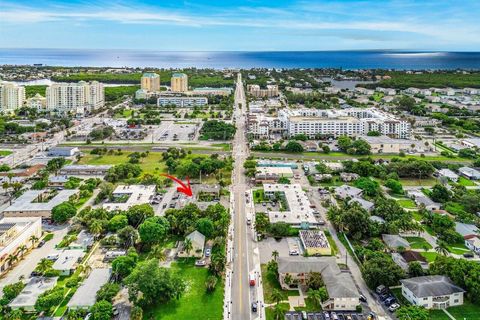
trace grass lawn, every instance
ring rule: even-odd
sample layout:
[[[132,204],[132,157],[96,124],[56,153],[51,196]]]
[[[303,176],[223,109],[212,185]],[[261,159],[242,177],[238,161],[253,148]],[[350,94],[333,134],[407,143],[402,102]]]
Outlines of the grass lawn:
[[[480,306],[472,303],[466,300],[465,300],[463,305],[462,306],[452,307],[447,309],[447,311],[453,315],[456,319],[465,319],[469,320],[480,319]]]
[[[223,307],[223,281],[218,283],[214,293],[207,294],[205,288],[205,281],[208,275],[208,268],[199,268],[194,266],[194,260],[190,259],[172,263],[171,269],[181,275],[187,282],[187,289],[180,299],[170,301],[145,310],[144,319],[161,319],[165,320],[182,319],[203,319],[207,320],[222,319]]]
[[[404,178],[400,178],[399,180],[403,186],[432,186],[436,184],[437,182],[438,181],[434,178],[418,179]]]
[[[318,302],[313,299],[307,297],[306,299],[305,297],[305,307],[298,307],[294,308],[296,311],[317,312],[322,310],[321,306],[318,303]]]
[[[421,255],[426,258],[426,260],[430,263],[434,262],[438,254],[435,252],[420,252]]]
[[[415,209],[417,207],[414,201],[410,199],[400,199],[396,202],[402,207],[408,209]]]
[[[421,214],[417,211],[412,211],[412,215],[415,220],[417,221],[421,221],[423,218]]]
[[[335,241],[332,237],[330,233],[329,232],[325,232],[325,234],[332,250],[332,255],[335,256],[338,252],[338,248]]]
[[[87,153],[83,156],[79,162],[79,164],[98,165],[103,165],[107,164],[116,165],[129,162],[128,155],[133,152],[123,151],[122,155],[104,155],[100,156]],[[165,166],[164,162],[162,160],[162,153],[158,152],[150,152],[146,158],[142,159],[140,165],[144,173],[148,173],[152,174],[157,173],[164,172]]]
[[[0,150],[0,156],[6,156],[12,154],[12,152],[8,150]]]
[[[430,310],[429,313],[429,318],[432,320],[450,320],[446,313],[441,310]],[[463,319],[463,317],[457,319]]]
[[[263,281],[262,282],[264,293],[265,303],[271,303],[275,302],[270,298],[274,289],[278,289],[282,294],[283,298],[282,300],[287,300],[289,296],[298,296],[299,294],[298,290],[284,290],[282,289],[278,280],[275,276],[268,273],[267,268],[267,264],[262,264],[261,269]]]
[[[432,247],[424,238],[420,237],[405,237],[405,238],[410,244],[412,249],[424,249],[426,246],[428,249],[432,249]]]
[[[475,186],[476,184],[472,181],[466,178],[461,176],[460,178],[459,176],[458,183],[459,185],[467,187],[468,186]]]
[[[213,147],[218,147],[222,149],[224,151],[230,151],[231,149],[231,145],[228,143],[218,143],[210,145]]]
[[[464,242],[460,242],[452,245],[447,245],[448,252],[459,255],[463,255],[463,254],[471,251],[465,246]]]
[[[132,114],[132,110],[131,109],[125,110],[127,109],[123,110],[123,113],[115,113],[114,118],[118,119],[119,118],[130,118]]]
[[[273,320],[275,319],[274,314],[274,308],[273,306],[271,307],[266,308],[266,320]],[[287,303],[281,303],[280,305],[284,311],[288,311],[289,309],[289,304]]]

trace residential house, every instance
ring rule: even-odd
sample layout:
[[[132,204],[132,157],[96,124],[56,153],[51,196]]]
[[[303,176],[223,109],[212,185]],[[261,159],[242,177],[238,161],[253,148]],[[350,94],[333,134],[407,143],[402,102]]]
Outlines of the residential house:
[[[192,245],[192,249],[189,251],[185,250],[185,247],[183,242],[177,256],[184,258],[185,257],[192,257],[201,258],[203,255],[204,248],[205,242],[205,236],[201,233],[196,230],[185,237],[190,240]]]
[[[407,250],[399,253],[396,252],[392,253],[392,257],[393,261],[405,271],[408,271],[409,265],[412,262],[418,262],[422,268],[424,270],[428,269],[429,265],[425,257],[423,257],[420,253],[416,251]]]
[[[382,234],[382,239],[389,249],[393,250],[397,250],[399,248],[409,249],[410,247],[410,243],[402,237],[398,235],[388,234]]]
[[[361,196],[363,191],[361,189],[351,186],[347,185],[343,185],[336,188],[335,189],[335,195],[339,198],[344,200],[348,198],[356,198]]]
[[[477,170],[473,168],[467,167],[462,167],[458,169],[458,170],[460,174],[461,175],[469,179],[474,180],[480,180],[480,172]]]
[[[427,309],[445,309],[449,307],[463,305],[463,297],[465,290],[454,284],[447,276],[439,275],[433,275],[431,276],[424,276],[401,280],[402,294],[408,301],[414,305],[425,307]]]
[[[437,175],[438,173],[438,177],[444,177],[450,180],[450,181],[457,182],[459,178],[459,177],[456,173],[449,169],[440,169],[442,170],[438,170]]]
[[[480,240],[479,235],[473,234],[469,235],[464,236],[465,242],[465,246],[469,249],[476,253],[478,255],[480,255]]]

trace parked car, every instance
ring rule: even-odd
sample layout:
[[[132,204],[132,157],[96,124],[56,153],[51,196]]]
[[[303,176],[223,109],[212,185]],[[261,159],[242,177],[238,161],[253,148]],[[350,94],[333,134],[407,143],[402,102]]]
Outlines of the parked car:
[[[257,308],[258,310],[257,305],[257,304],[256,302],[252,302],[251,307],[252,312],[257,312]]]
[[[339,319],[336,313],[335,312],[331,312],[331,319],[334,320],[339,320]]]
[[[37,248],[41,248],[46,242],[45,240],[42,240],[38,243]]]
[[[209,257],[211,254],[211,249],[209,248],[208,247],[205,251],[205,257]]]
[[[376,289],[376,291],[375,289],[376,293],[380,295],[387,292],[388,290],[388,288],[383,285],[379,285]]]
[[[385,306],[387,306],[388,307],[396,302],[396,299],[394,297],[391,297],[387,298],[384,302]]]
[[[384,293],[379,296],[379,297],[382,302],[386,300],[387,298],[391,297],[391,295],[387,293]]]
[[[325,311],[324,313],[323,311],[323,316],[325,319],[326,320],[330,320],[331,318],[330,319],[330,314],[329,313]]]
[[[466,252],[468,253],[464,253],[463,256],[466,258],[473,258],[474,256],[475,255],[471,252]]]
[[[399,308],[400,308],[400,305],[398,303],[395,303],[391,304],[389,308],[387,309],[391,312],[393,312]]]
[[[198,260],[195,262],[195,266],[204,266],[206,265],[206,261],[204,260]]]
[[[367,301],[366,295],[365,297],[362,293],[359,298],[359,300],[366,303]]]

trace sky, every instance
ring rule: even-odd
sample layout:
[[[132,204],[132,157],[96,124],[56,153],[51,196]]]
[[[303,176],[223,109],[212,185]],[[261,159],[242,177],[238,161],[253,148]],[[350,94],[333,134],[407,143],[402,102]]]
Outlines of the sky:
[[[391,49],[398,50],[480,51],[480,0],[449,1],[441,0],[320,0],[314,1],[292,0],[236,1],[228,0],[174,1],[154,0],[141,1],[33,0],[0,0],[0,48],[139,49],[173,51],[286,51]]]

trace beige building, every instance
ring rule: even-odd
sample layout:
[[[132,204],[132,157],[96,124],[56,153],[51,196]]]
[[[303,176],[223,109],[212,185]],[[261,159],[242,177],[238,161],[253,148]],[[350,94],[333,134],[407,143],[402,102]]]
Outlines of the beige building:
[[[0,220],[0,275],[6,272],[10,267],[8,259],[9,255],[17,255],[17,259],[26,252],[18,249],[24,246],[28,249],[34,245],[30,238],[33,236],[40,238],[42,233],[41,218],[39,217],[31,217],[15,218],[9,217],[11,218],[4,218]]]
[[[65,114],[69,113],[78,114],[84,114],[105,106],[104,105],[105,100],[104,95],[104,88],[103,84],[96,81],[89,82],[81,81],[77,83],[56,83],[47,88],[46,93],[47,105],[47,109],[53,112]]]
[[[277,85],[267,85],[265,89],[262,89],[259,85],[253,84],[247,86],[247,90],[249,94],[255,97],[260,98],[266,97],[270,98],[271,97],[275,97],[279,95],[279,90]]]
[[[182,73],[173,73],[171,80],[171,91],[176,92],[187,92],[188,90],[188,77],[186,74]]]
[[[332,254],[332,250],[330,246],[329,242],[323,231],[319,230],[300,230],[300,238],[302,245],[309,256],[327,256]]]
[[[152,92],[160,91],[160,77],[158,74],[149,72],[148,73],[144,73],[142,77],[141,78],[141,89],[143,89]]]
[[[29,98],[26,100],[26,104],[28,108],[32,108],[38,110],[36,111],[42,112],[47,110],[47,99],[38,93],[33,97]]]
[[[8,82],[0,82],[0,112],[11,113],[18,109],[22,107],[25,101],[25,90],[24,86],[20,86],[14,83]]]

